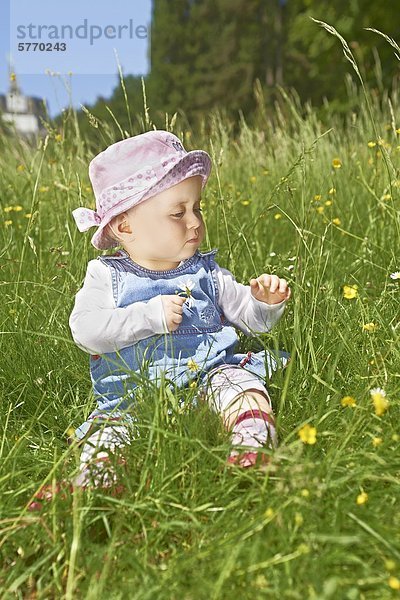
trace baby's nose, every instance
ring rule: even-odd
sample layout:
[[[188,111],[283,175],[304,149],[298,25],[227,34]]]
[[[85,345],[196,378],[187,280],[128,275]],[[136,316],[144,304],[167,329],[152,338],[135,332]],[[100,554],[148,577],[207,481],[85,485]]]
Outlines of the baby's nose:
[[[189,229],[194,227],[198,227],[201,225],[201,221],[202,222],[200,217],[194,214],[188,219],[188,225],[187,225]]]

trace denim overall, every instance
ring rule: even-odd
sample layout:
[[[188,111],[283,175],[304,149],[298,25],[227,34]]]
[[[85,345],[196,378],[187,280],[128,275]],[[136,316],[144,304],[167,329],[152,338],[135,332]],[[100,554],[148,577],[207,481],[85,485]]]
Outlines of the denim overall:
[[[165,334],[155,334],[118,351],[90,356],[90,374],[97,406],[85,422],[74,432],[80,440],[92,431],[93,420],[119,420],[126,417],[134,402],[134,392],[143,378],[159,383],[162,376],[169,387],[185,387],[195,379],[203,390],[204,380],[211,370],[222,365],[240,365],[265,380],[267,366],[269,375],[279,366],[285,366],[291,355],[281,350],[277,358],[272,350],[244,354],[235,352],[238,338],[235,328],[224,316],[218,304],[218,287],[216,278],[214,257],[218,249],[203,253],[197,250],[193,256],[183,261],[175,269],[163,271],[149,270],[134,262],[125,250],[120,250],[114,254],[96,257],[108,266],[111,272],[112,286],[116,307],[124,307],[136,302],[146,302],[158,295],[172,295],[178,292],[185,296],[182,287],[188,287],[193,301],[191,307],[187,300],[183,306],[182,322],[175,331]]]

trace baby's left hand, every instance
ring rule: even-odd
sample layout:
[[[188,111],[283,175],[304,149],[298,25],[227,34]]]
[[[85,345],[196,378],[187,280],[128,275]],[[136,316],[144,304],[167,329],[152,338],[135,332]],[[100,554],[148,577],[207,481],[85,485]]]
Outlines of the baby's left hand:
[[[270,304],[276,304],[289,299],[291,295],[291,289],[289,288],[285,279],[280,279],[277,275],[263,274],[255,279],[250,279],[250,287],[252,295],[258,300]]]

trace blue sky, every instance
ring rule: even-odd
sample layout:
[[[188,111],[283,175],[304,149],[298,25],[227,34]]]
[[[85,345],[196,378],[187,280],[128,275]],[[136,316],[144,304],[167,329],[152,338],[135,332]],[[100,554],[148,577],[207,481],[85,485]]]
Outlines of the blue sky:
[[[12,10],[8,2],[0,2],[0,94],[6,93],[9,87],[8,70],[8,55],[10,51],[10,30],[15,41],[28,42],[34,39],[26,37],[16,40],[16,24],[23,24],[25,34],[27,25],[33,22],[35,37],[39,42],[37,24],[69,24],[75,27],[83,23],[86,17],[89,27],[92,23],[102,27],[112,24],[118,32],[117,25],[131,23],[130,31],[138,26],[148,28],[148,37],[141,35],[129,38],[128,29],[121,30],[120,39],[102,39],[90,44],[89,40],[67,40],[70,55],[35,53],[23,53],[13,58],[18,82],[21,89],[25,95],[45,98],[51,118],[60,113],[62,109],[72,104],[78,110],[81,104],[88,105],[93,104],[98,96],[109,97],[119,81],[118,68],[113,47],[117,51],[123,74],[146,75],[150,68],[149,42],[150,38],[151,0],[142,0],[134,2],[127,0],[115,0],[107,3],[96,0],[70,0],[61,4],[50,0],[11,0]],[[71,75],[52,76],[44,74],[43,65],[62,73],[66,57]],[[56,61],[54,65],[42,61],[52,59]],[[41,40],[50,41],[42,36]]]

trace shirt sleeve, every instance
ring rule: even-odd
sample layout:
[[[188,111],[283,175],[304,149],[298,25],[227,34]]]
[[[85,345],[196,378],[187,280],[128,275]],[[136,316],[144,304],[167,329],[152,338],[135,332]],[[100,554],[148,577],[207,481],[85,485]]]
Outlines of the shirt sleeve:
[[[262,333],[269,332],[282,315],[286,305],[286,299],[276,304],[270,304],[257,300],[251,293],[250,287],[237,282],[231,272],[216,264],[216,272],[219,295],[219,304],[227,320],[247,335],[252,337],[253,333]]]
[[[111,272],[107,266],[99,260],[95,259],[88,262],[86,274],[82,288],[78,291],[75,297],[75,303],[69,319],[69,324],[74,341],[81,349],[90,354],[100,354],[116,351],[129,346],[138,341],[156,334],[168,333],[162,302],[161,295],[156,296],[145,302],[136,302],[125,307],[116,307],[112,290]]]

